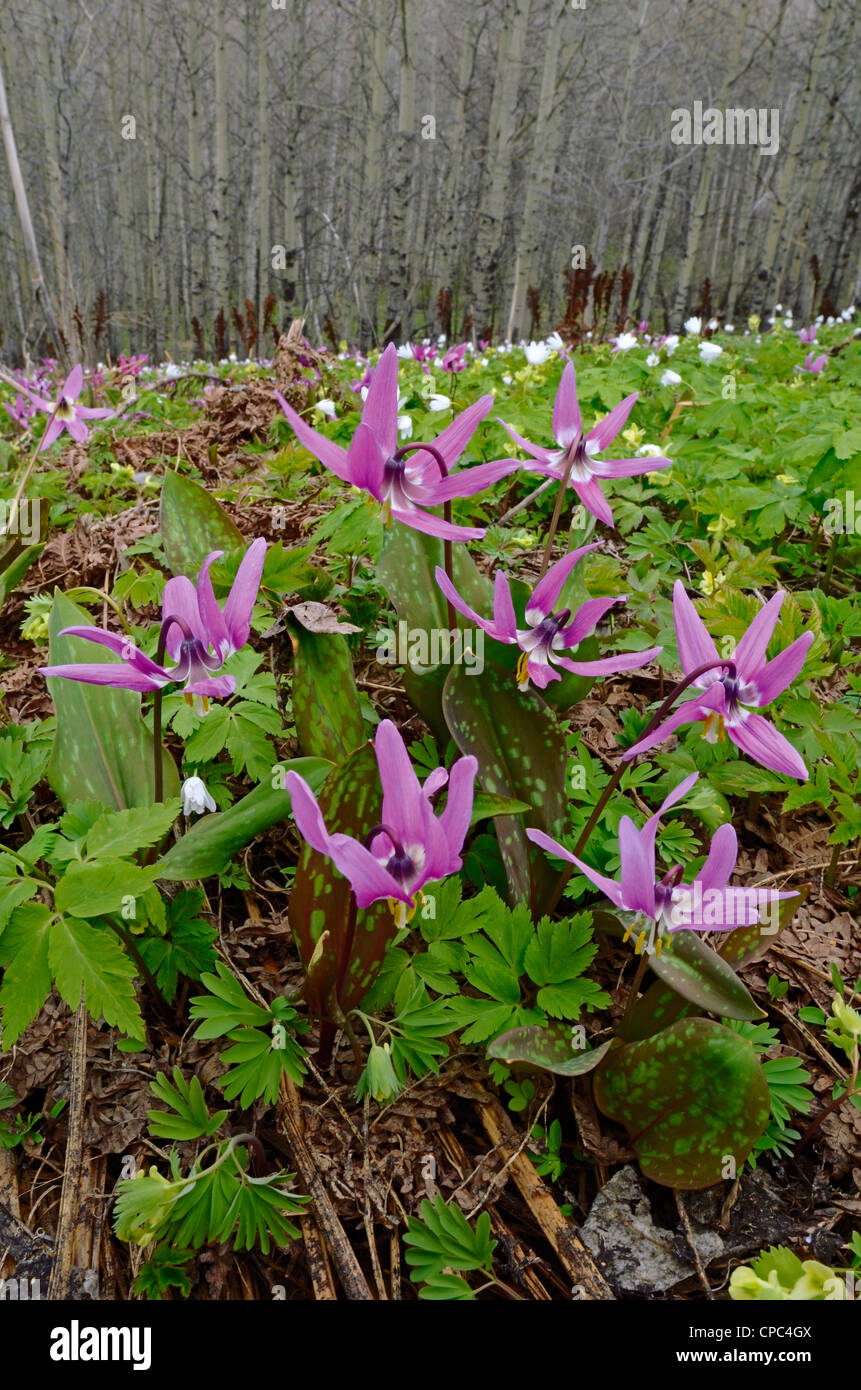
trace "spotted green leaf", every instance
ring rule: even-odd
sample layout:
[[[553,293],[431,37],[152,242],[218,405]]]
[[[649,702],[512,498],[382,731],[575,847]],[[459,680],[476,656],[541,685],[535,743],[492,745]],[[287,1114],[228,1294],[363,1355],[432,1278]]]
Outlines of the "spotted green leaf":
[[[161,494],[160,527],[164,551],[172,574],[194,576],[207,555],[214,550],[228,551],[246,544],[243,536],[214,497],[196,482],[180,473],[170,470],[165,475]]]
[[[727,1158],[732,1158],[738,1172],[768,1123],[770,1111],[769,1090],[763,1070],[750,1042],[719,1023],[701,1018],[680,1020],[651,1038],[613,1048],[594,1073],[594,1098],[604,1114],[624,1125],[645,1176],[681,1190],[695,1190],[716,1184],[727,1171]]]

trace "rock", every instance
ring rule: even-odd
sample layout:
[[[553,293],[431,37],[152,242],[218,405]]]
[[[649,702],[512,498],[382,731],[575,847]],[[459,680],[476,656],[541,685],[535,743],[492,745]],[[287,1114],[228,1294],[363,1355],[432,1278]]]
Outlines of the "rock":
[[[664,1292],[691,1276],[694,1270],[683,1233],[657,1227],[652,1220],[651,1207],[636,1169],[630,1165],[620,1169],[600,1191],[581,1230],[582,1238],[616,1292],[622,1295],[651,1295]],[[704,1266],[723,1252],[723,1243],[712,1231],[694,1229],[694,1242]]]

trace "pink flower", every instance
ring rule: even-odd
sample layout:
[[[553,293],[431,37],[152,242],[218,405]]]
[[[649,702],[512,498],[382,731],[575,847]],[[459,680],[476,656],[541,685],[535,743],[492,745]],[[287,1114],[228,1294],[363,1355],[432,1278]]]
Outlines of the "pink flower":
[[[61,388],[56,403],[23,387],[39,409],[52,416],[41,440],[39,452],[46,450],[60,435],[65,429],[75,441],[81,442],[87,438],[89,432],[84,420],[112,417],[115,412],[108,408],[88,408],[77,404],[84,382],[83,367],[79,364],[72,369]]]
[[[799,675],[814,634],[807,631],[770,662],[764,656],[776,624],[785,593],[779,590],[762,608],[741,638],[733,654],[734,672],[719,669],[721,658],[680,579],[674,585],[674,612],[676,635],[682,666],[686,676],[710,662],[715,667],[694,679],[695,694],[675,709],[655,731],[622,754],[625,761],[656,746],[684,724],[703,720],[706,740],[716,743],[726,735],[744,752],[769,769],[804,781],[809,776],[805,764],[794,747],[755,709],[767,705]]]
[[[582,556],[603,544],[597,542],[575,550],[552,566],[536,586],[524,612],[528,628],[518,630],[509,582],[501,570],[495,573],[494,620],[483,619],[466,604],[441,568],[436,568],[435,577],[442,592],[455,608],[500,643],[519,645],[521,652],[517,672],[519,690],[527,690],[530,680],[540,689],[545,689],[551,681],[562,679],[556,665],[576,675],[597,677],[640,668],[663,651],[660,647],[600,660],[576,661],[560,654],[565,650],[577,647],[593,630],[605,613],[615,604],[626,602],[624,597],[588,599],[573,616],[568,608],[554,613],[554,606],[569,575]]]
[[[815,358],[812,350],[807,356],[803,365],[797,364],[793,370],[802,371],[811,374],[820,374],[827,367],[827,357],[824,353]]]
[[[397,350],[390,343],[373,371],[360,422],[346,450],[307,424],[276,390],[275,395],[301,443],[338,477],[364,491],[384,506],[387,515],[421,532],[449,540],[464,541],[484,537],[484,529],[455,526],[425,510],[456,498],[471,496],[520,467],[514,459],[476,465],[453,474],[448,473],[463,453],[480,421],[486,416],[493,402],[493,395],[485,395],[463,412],[431,442],[446,466],[446,476],[440,477],[439,463],[430,452],[419,450],[407,457],[398,448]]]
[[[293,817],[304,839],[315,850],[331,858],[337,868],[351,883],[359,909],[383,899],[392,899],[409,907],[424,884],[460,870],[460,853],[471,821],[477,760],[469,755],[454,762],[449,775],[444,768],[436,768],[420,785],[401,736],[393,722],[385,719],[378,725],[374,743],[383,795],[382,821],[360,841],[347,834],[328,832],[315,796],[299,773],[288,772],[284,783],[291,797]],[[437,817],[430,798],[448,782],[446,809]]]
[[[569,362],[564,369],[555,400],[553,415],[553,434],[558,447],[554,450],[531,443],[504,422],[500,421],[514,442],[537,462],[525,465],[530,470],[561,481],[568,475],[570,484],[585,507],[600,520],[613,525],[612,513],[598,480],[634,476],[669,467],[672,461],[662,456],[645,459],[635,458],[602,461],[595,456],[608,448],[623,427],[638,397],[638,393],[630,394],[584,436],[573,365]]]

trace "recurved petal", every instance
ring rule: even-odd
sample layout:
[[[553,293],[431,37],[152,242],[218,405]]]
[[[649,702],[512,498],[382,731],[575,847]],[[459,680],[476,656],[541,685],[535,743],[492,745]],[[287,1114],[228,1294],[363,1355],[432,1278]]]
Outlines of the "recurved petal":
[[[555,399],[553,414],[553,435],[560,447],[565,449],[580,438],[582,431],[582,419],[577,394],[575,369],[569,361],[564,368]]]
[[[767,647],[773,633],[785,595],[785,591],[778,591],[772,597],[760,610],[745,632],[735,648],[734,658],[739,678],[744,682],[752,681],[763,664]]]
[[[362,423],[371,430],[376,437],[386,459],[393,455],[397,448],[397,410],[398,392],[397,388],[398,366],[397,349],[391,342],[385,349],[371,375],[371,381],[362,411]]]
[[[613,525],[612,511],[600,485],[594,476],[585,481],[579,481],[572,478],[571,485],[579,499],[590,512],[607,525]]]
[[[706,861],[697,876],[704,889],[722,889],[728,884],[734,870],[738,853],[737,835],[732,825],[726,824],[719,827],[714,834]]]
[[[596,444],[598,453],[605,450],[624,426],[631,411],[638,398],[638,393],[635,392],[625,398],[611,410],[607,416],[590,430],[587,436],[587,442]]]
[[[619,883],[601,874],[582,861],[545,833],[528,827],[526,831],[527,838],[550,854],[560,858],[574,865],[611,901],[618,907],[622,907],[622,891]]]
[[[746,718],[736,724],[727,727],[727,733],[736,745],[756,761],[773,771],[804,781],[808,779],[809,774],[804,761],[790,742],[764,717],[756,714],[748,714]]]
[[[175,576],[168,580],[163,591],[162,600],[163,622],[170,617],[178,617],[195,636],[205,643],[206,639],[205,629],[201,619],[195,587],[187,576]],[[168,629],[166,637],[166,649],[175,661],[178,657],[181,645],[186,636],[178,623],[172,623]]]
[[[264,565],[267,546],[266,538],[258,537],[251,544],[243,557],[226,602],[223,615],[224,630],[233,651],[237,651],[248,641],[252,613],[257,599]],[[201,609],[202,616],[206,619]]]
[[[599,677],[639,669],[655,658],[663,649],[658,647],[639,652],[621,654],[617,656],[581,662],[560,656],[556,656],[557,662],[573,673],[578,675]]]
[[[621,863],[621,880],[622,900],[627,910],[644,913],[652,919],[655,915],[655,834],[649,820],[641,832],[627,815],[622,817],[619,826],[619,847]]]
[[[813,632],[806,632],[781,653],[759,669],[755,675],[752,682],[756,688],[758,697],[755,704],[762,706],[767,704],[790,685],[803,668],[807,652],[814,639]]]
[[[331,471],[344,481],[352,482],[345,450],[306,423],[289,404],[279,392],[275,391],[275,395],[283,412],[303,446]]]
[[[675,581],[673,593],[673,604],[676,638],[683,669],[686,674],[709,662],[717,663],[720,659],[718,651],[693,603],[686,593],[684,585],[680,579]]]
[[[141,693],[159,689],[167,683],[168,678],[162,674],[158,679],[129,664],[110,663],[106,664],[77,663],[73,664],[39,668],[41,673],[47,677],[60,677],[84,683],[130,690]]]
[[[539,622],[554,611],[554,607],[564,585],[575,566],[585,554],[602,546],[604,541],[599,541],[577,548],[551,566],[532,592],[526,611],[526,620],[531,623]]]

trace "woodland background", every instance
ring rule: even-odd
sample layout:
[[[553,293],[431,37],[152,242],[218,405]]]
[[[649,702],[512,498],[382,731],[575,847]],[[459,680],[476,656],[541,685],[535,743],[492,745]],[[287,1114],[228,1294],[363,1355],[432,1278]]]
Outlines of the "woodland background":
[[[651,318],[654,326],[677,329],[685,313],[701,311],[732,319],[782,302],[803,317],[840,310],[860,293],[861,81],[858,0],[590,0],[440,0],[236,0],[5,0],[0,45],[9,109],[47,292],[71,354],[93,360],[122,351],[272,354],[274,325],[304,313],[312,336],[369,345],[424,334],[531,337],[564,323]],[[6,160],[0,161],[0,355],[11,363],[56,348],[43,324]],[[671,111],[694,103],[780,109],[780,149],[772,158],[753,147],[672,145]],[[587,268],[571,271],[573,246],[585,247]]]

